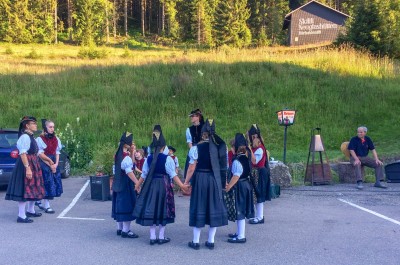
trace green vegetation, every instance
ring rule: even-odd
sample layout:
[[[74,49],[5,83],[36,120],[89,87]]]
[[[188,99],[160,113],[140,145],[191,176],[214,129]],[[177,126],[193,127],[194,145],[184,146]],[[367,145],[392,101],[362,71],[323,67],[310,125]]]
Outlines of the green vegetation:
[[[149,144],[153,125],[158,123],[162,125],[168,144],[174,145],[182,162],[187,151],[185,140],[185,130],[189,125],[188,113],[194,108],[200,107],[206,116],[216,120],[217,132],[228,141],[237,132],[246,132],[254,122],[260,126],[272,157],[281,160],[283,151],[283,127],[278,126],[275,111],[285,107],[298,109],[295,125],[288,128],[288,162],[306,162],[311,128],[320,127],[330,160],[344,158],[339,151],[341,143],[354,135],[358,125],[366,125],[370,130],[369,135],[374,139],[380,156],[398,154],[399,148],[397,119],[400,112],[400,80],[398,63],[386,58],[379,59],[345,47],[337,48],[316,48],[300,51],[288,48],[265,48],[241,50],[225,47],[219,50],[205,51],[154,48],[150,50],[130,50],[127,57],[127,48],[102,48],[109,56],[105,59],[79,59],[80,48],[66,45],[50,46],[13,45],[5,44],[0,46],[0,108],[2,112],[0,123],[2,127],[17,127],[20,117],[27,114],[55,120],[59,131],[63,131],[69,122],[72,129],[89,144],[89,148],[95,159],[104,146],[116,147],[121,133],[126,130],[133,132],[138,147]],[[37,59],[24,58],[33,50],[42,57]]]

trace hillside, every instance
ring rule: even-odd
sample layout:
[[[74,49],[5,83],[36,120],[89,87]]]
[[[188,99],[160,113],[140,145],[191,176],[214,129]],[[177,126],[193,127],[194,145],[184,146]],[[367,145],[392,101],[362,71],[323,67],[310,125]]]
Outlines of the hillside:
[[[320,126],[330,159],[341,158],[340,144],[354,135],[358,125],[365,125],[370,129],[369,135],[375,140],[378,154],[387,155],[398,154],[400,148],[398,117],[400,110],[400,79],[398,63],[385,58],[377,59],[348,48],[319,48],[303,51],[298,51],[286,48],[269,48],[249,50],[241,50],[225,48],[217,51],[205,51],[155,48],[144,50],[128,50],[120,48],[100,48],[109,55],[104,59],[91,60],[77,58],[80,48],[66,45],[52,46],[21,46],[2,44],[0,48],[0,106],[2,113],[0,120],[0,127],[17,127],[19,119],[26,114],[54,119],[62,131],[68,122],[77,133],[87,136],[91,150],[95,151],[104,146],[116,146],[122,131],[132,131],[138,146],[149,144],[153,124],[161,123],[168,143],[176,147],[183,163],[185,151],[185,129],[189,124],[188,113],[194,108],[201,108],[207,117],[215,119],[218,133],[228,141],[237,132],[245,132],[252,123],[257,123],[261,128],[272,157],[282,160],[283,146],[283,127],[278,126],[275,112],[285,107],[298,109],[296,123],[288,129],[288,161],[306,161],[311,129]]]

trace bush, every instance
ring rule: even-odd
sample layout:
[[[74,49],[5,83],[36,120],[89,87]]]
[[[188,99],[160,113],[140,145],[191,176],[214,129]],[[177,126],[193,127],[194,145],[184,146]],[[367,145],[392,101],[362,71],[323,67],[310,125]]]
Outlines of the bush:
[[[91,59],[104,59],[108,57],[108,52],[104,49],[96,49],[95,47],[91,46],[89,47],[83,47],[79,50],[78,55],[78,57],[82,59],[86,58]]]
[[[125,45],[124,50],[124,51],[122,55],[120,56],[123,58],[128,58],[132,57],[132,55],[127,45],[126,47]]]
[[[93,153],[90,147],[88,139],[85,133],[81,133],[78,129],[75,133],[72,127],[68,122],[66,126],[63,131],[57,132],[57,134],[70,158],[71,167],[77,169],[87,169],[93,157]],[[79,121],[79,119],[76,120]]]
[[[4,53],[7,55],[11,55],[15,53],[14,52],[10,46],[8,46],[5,51]]]
[[[32,48],[31,52],[24,58],[31,59],[39,59],[43,57],[41,54],[37,53],[35,49]]]
[[[117,149],[118,148],[110,144],[105,144],[107,145],[102,145],[97,148],[94,152],[94,158],[88,169],[89,169],[90,172],[95,172],[97,176],[98,175],[112,175],[112,169],[114,162],[114,156]]]

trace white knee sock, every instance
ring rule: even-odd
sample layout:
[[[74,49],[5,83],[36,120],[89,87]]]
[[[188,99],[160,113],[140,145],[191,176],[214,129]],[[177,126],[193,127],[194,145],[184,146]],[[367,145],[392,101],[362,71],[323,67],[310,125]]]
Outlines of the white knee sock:
[[[122,231],[125,232],[125,233],[130,231],[130,227],[131,221],[125,221],[127,222],[123,222],[122,221],[123,225]]]
[[[200,239],[201,228],[194,227],[193,230],[193,243],[199,243]]]
[[[217,227],[210,227],[209,229],[208,242],[210,243],[214,243],[214,240],[217,229]]]
[[[165,234],[164,236],[166,226],[163,226],[159,225],[159,239],[164,239],[165,238]]]
[[[50,203],[48,199],[44,199],[43,201],[44,203],[44,207],[47,208],[45,209],[50,208]]]
[[[27,211],[31,213],[35,213],[35,208],[34,210],[35,202],[36,201],[29,201],[28,203],[28,207]]]
[[[245,237],[245,219],[241,219],[243,220],[239,220],[235,221],[237,222],[237,229],[238,233],[237,231],[238,239],[246,238]]]
[[[150,227],[150,239],[152,240],[156,239],[156,225],[154,225]]]
[[[123,222],[117,222],[117,230],[122,230],[123,228]]]
[[[18,207],[19,211],[18,216],[24,219],[26,218],[26,209],[25,211],[26,206],[26,202],[18,202]]]
[[[256,206],[256,218],[260,219],[260,221],[263,217],[264,216],[263,211],[263,203],[257,203]]]

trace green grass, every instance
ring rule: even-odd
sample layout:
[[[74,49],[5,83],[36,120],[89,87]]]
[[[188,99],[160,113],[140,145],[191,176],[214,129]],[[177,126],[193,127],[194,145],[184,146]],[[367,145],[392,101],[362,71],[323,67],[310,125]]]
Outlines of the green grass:
[[[218,133],[228,141],[237,132],[245,132],[253,122],[259,125],[272,157],[281,160],[283,152],[283,127],[278,126],[275,111],[285,107],[298,109],[295,125],[288,128],[287,157],[288,162],[307,161],[311,128],[322,127],[322,135],[330,160],[343,158],[339,150],[341,143],[354,135],[358,125],[366,125],[380,155],[389,156],[398,155],[400,150],[398,116],[400,112],[400,81],[398,63],[385,58],[377,59],[366,54],[348,49],[322,48],[298,51],[290,48],[269,48],[250,50],[225,49],[217,51],[201,51],[154,47],[150,50],[129,50],[129,57],[125,47],[118,48],[102,47],[108,54],[106,59],[91,60],[77,58],[80,48],[66,45],[52,46],[13,45],[5,44],[0,46],[0,108],[2,112],[0,123],[2,127],[17,127],[19,119],[26,114],[54,119],[60,130],[70,123],[75,130],[87,135],[93,149],[97,150],[104,145],[116,146],[123,130],[132,131],[138,146],[150,144],[152,126],[157,123],[161,124],[168,143],[177,147],[181,165],[184,161],[187,150],[185,142],[185,130],[189,125],[188,113],[194,108],[201,107],[206,117],[215,118]],[[40,58],[24,58],[34,49]]]

